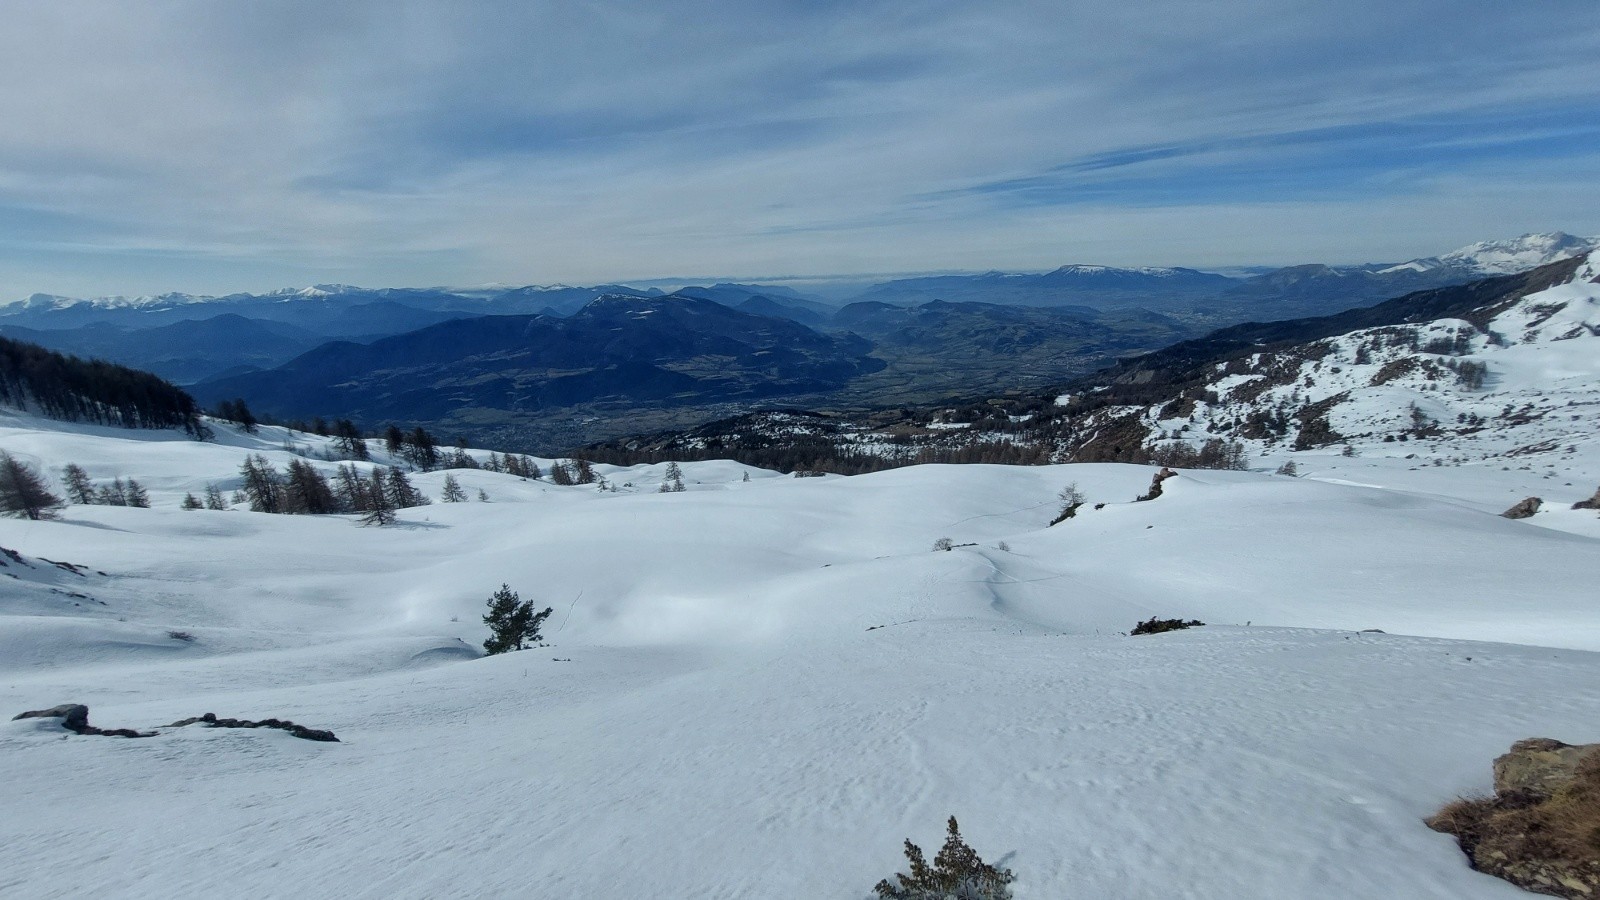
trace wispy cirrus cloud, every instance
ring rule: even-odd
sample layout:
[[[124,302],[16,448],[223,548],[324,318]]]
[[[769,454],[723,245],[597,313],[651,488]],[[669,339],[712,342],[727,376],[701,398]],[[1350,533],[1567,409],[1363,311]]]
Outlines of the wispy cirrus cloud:
[[[1381,198],[1426,191],[1436,176],[1475,173],[1492,179],[1497,172],[1539,162],[1592,159],[1600,142],[1600,105],[1585,109],[1519,110],[1499,115],[1468,115],[1379,122],[1364,122],[1281,133],[1207,139],[1186,144],[1131,148],[1097,153],[1052,166],[1039,174],[982,182],[929,195],[934,199],[971,195],[989,197],[1003,204],[1046,206],[1111,202],[1131,206],[1160,206],[1250,202],[1314,201],[1326,198]]]
[[[0,45],[0,293],[249,289],[320,280],[394,284],[627,279],[673,272],[872,272],[970,267],[1046,268],[1062,262],[1226,264],[1403,257],[1536,227],[1600,232],[1600,62],[1589,0],[1559,0],[1509,12],[1499,4],[1407,0],[1332,4],[1289,0],[1070,6],[1058,3],[328,3],[162,1],[11,5]]]

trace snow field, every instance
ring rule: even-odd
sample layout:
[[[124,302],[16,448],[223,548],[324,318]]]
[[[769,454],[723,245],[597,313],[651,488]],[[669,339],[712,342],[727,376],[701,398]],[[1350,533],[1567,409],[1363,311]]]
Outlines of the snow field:
[[[837,897],[859,900],[902,863],[901,840],[936,846],[949,814],[984,857],[1014,869],[1016,897],[1515,897],[1516,889],[1470,870],[1451,839],[1426,830],[1419,819],[1455,795],[1488,787],[1489,761],[1519,737],[1597,740],[1600,621],[1592,586],[1600,539],[1493,516],[1470,467],[1430,470],[1424,486],[1405,460],[1360,459],[1362,484],[1233,472],[1183,472],[1156,502],[1134,503],[1155,470],[1138,466],[924,466],[850,478],[787,478],[729,463],[684,464],[686,493],[654,494],[665,466],[598,469],[622,494],[458,470],[469,496],[482,486],[494,500],[406,509],[394,528],[361,528],[352,518],[177,510],[182,493],[233,477],[246,451],[284,463],[283,433],[221,434],[216,445],[13,418],[0,423],[0,445],[51,467],[75,460],[97,478],[133,475],[150,488],[156,508],[70,507],[61,522],[0,521],[0,544],[24,556],[0,576],[0,713],[83,701],[99,726],[147,728],[196,714],[285,718],[338,733],[342,744],[313,744],[274,732],[175,728],[144,740],[68,736],[40,721],[0,722],[0,887],[0,896]],[[480,660],[483,601],[502,582],[553,610],[544,648]],[[1137,639],[1118,634],[1149,615],[1199,617],[1207,628]],[[1090,499],[1077,518],[1049,529],[1056,490],[1074,481]],[[436,497],[443,472],[412,476]],[[86,566],[81,576],[41,562],[47,558]],[[972,545],[931,552],[937,537]]]

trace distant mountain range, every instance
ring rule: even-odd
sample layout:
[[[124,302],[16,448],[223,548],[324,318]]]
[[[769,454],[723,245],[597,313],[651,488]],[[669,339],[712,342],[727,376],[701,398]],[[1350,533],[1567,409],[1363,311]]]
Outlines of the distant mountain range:
[[[70,330],[41,330],[8,324],[0,328],[3,335],[83,357],[106,359],[157,374],[180,385],[192,383],[227,371],[274,367],[324,342],[328,339],[298,326],[227,313],[200,320],[185,320],[138,330],[99,321]]]
[[[191,388],[204,404],[242,396],[260,413],[285,417],[336,416],[368,421],[447,421],[455,428],[492,426],[561,409],[594,404],[663,407],[724,403],[837,390],[852,378],[881,369],[884,364],[868,355],[871,345],[860,337],[823,335],[786,319],[754,315],[699,297],[607,295],[593,300],[572,316],[537,315],[476,317],[451,321],[365,344],[344,341],[325,344],[276,369],[213,379]]]
[[[660,296],[660,289],[641,290],[621,285],[475,288],[459,290],[444,288],[364,288],[346,285],[320,285],[298,289],[286,289],[260,294],[242,293],[215,297],[172,293],[149,297],[76,299],[39,294],[0,308],[0,324],[15,324],[43,330],[67,329],[100,322],[135,330],[230,313],[254,319],[292,324],[325,336],[348,338],[399,333],[455,318],[485,315],[570,314],[595,298],[607,295]]]
[[[335,415],[442,424],[475,433],[494,428],[497,441],[524,449],[553,449],[639,428],[641,415],[664,427],[767,399],[832,409],[914,404],[985,390],[1032,391],[1118,360],[1238,323],[1289,320],[1369,306],[1392,297],[1582,254],[1600,242],[1556,232],[1472,245],[1436,257],[1359,266],[1297,265],[1244,279],[1179,268],[1067,265],[1042,274],[985,273],[896,279],[872,286],[840,307],[784,286],[726,283],[663,290],[622,285],[371,289],[339,284],[217,297],[180,294],[87,300],[39,295],[0,308],[0,333],[64,352],[132,365],[187,385],[203,399],[245,398],[265,413],[293,417]]]
[[[974,275],[946,275],[898,279],[874,285],[850,300],[908,306],[940,300],[1051,307],[1085,307],[1103,310],[1141,307],[1172,315],[1191,317],[1192,324],[1212,325],[1255,318],[1276,319],[1322,314],[1376,302],[1417,290],[1456,284],[1491,275],[1516,273],[1600,248],[1600,238],[1579,238],[1558,231],[1474,244],[1445,254],[1402,262],[1344,266],[1317,264],[1290,266],[1243,279],[1183,268],[1118,268],[1094,265],[1069,265],[1041,274],[1014,274],[995,271]]]
[[[1350,306],[1365,305],[1414,291],[1457,284],[1483,277],[1517,273],[1590,252],[1600,246],[1600,238],[1580,238],[1560,232],[1529,234],[1511,240],[1479,242],[1436,257],[1420,258],[1401,263],[1358,266],[1307,265],[1284,268],[1249,279],[1226,293],[1229,299],[1262,301],[1295,309],[1297,315],[1328,314]]]
[[[934,299],[1068,306],[1067,297],[1084,293],[1122,299],[1126,296],[1216,295],[1241,290],[1249,294],[1270,294],[1270,286],[1302,283],[1310,278],[1350,279],[1353,275],[1403,279],[1418,276],[1472,278],[1523,271],[1600,248],[1600,238],[1581,238],[1557,231],[1473,244],[1439,256],[1358,266],[1296,265],[1244,279],[1184,268],[1066,265],[1042,274],[992,272],[896,279],[876,284],[839,304],[826,303],[786,286],[724,283],[680,289],[676,292],[734,306],[760,296],[787,310],[803,310],[825,316],[842,304],[855,301],[876,301],[910,305]],[[528,286],[488,285],[469,288],[368,288],[339,284],[325,284],[256,294],[243,293],[215,296],[178,293],[131,297],[76,298],[38,294],[0,306],[0,322],[42,329],[64,329],[102,321],[137,329],[229,312],[248,317],[290,323],[321,333],[349,336],[377,333],[390,328],[384,315],[398,307],[454,317],[475,315],[572,314],[597,297],[610,295],[661,296],[665,290],[614,284],[580,287],[564,285]]]
[[[725,413],[731,404],[782,403],[866,407],[885,404],[922,403],[981,385],[1006,389],[1040,388],[1130,353],[1163,346],[1194,332],[1176,320],[1144,311],[1103,312],[1089,308],[1043,308],[935,301],[911,308],[865,301],[837,310],[816,328],[802,323],[822,318],[805,300],[725,288],[691,289],[661,296],[606,295],[570,316],[502,316],[459,319],[367,343],[329,342],[272,369],[221,374],[190,386],[207,404],[242,397],[259,413],[292,420],[334,416],[427,423],[445,432],[492,436],[502,446],[551,450],[628,431],[651,417],[668,424]]]
[[[1230,452],[1245,460],[1284,449],[1320,453],[1322,459],[1371,453],[1419,458],[1418,464],[1538,463],[1556,476],[1576,445],[1593,439],[1592,415],[1600,368],[1600,251],[1521,272],[1426,290],[1328,316],[1241,324],[1123,360],[1049,393],[976,395],[957,402],[859,415],[775,410],[748,413],[690,429],[633,435],[582,450],[596,460],[626,465],[663,459],[733,458],[747,463],[851,473],[916,462],[1153,462],[1183,467],[1214,465]]]
[[[979,275],[955,275],[901,279],[878,284],[855,299],[905,306],[935,300],[961,300],[1034,306],[1091,305],[1101,306],[1137,304],[1217,295],[1238,283],[1237,279],[1190,269],[1172,268],[1149,268],[1131,269],[1072,264],[1039,275],[990,272]]]

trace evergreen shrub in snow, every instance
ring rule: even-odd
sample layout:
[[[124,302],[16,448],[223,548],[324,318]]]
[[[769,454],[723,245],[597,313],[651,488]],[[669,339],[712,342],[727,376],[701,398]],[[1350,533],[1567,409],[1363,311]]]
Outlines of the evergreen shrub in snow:
[[[488,613],[482,618],[491,631],[491,637],[483,645],[487,654],[492,655],[524,649],[529,645],[539,643],[541,626],[552,613],[551,607],[536,613],[532,601],[522,601],[517,593],[511,590],[506,583],[488,599]]]
[[[1198,626],[1206,624],[1198,620],[1160,619],[1153,616],[1149,620],[1138,622],[1129,635],[1156,634]]]
[[[884,900],[1009,900],[1013,896],[1008,886],[1015,878],[1008,869],[998,869],[984,862],[960,835],[957,820],[952,816],[948,819],[946,840],[931,866],[927,864],[923,851],[908,839],[904,851],[910,871],[879,882],[874,889],[875,894]]]

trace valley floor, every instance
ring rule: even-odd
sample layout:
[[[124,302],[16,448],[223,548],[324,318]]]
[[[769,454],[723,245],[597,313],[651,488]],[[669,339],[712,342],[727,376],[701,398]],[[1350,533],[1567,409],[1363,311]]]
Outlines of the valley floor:
[[[0,422],[6,450],[53,469],[75,460],[98,479],[131,474],[149,486],[157,508],[68,507],[61,522],[0,521],[0,545],[17,552],[0,576],[0,713],[85,702],[96,726],[149,728],[194,715],[285,718],[338,733],[341,744],[310,743],[277,731],[177,728],[143,740],[65,735],[52,720],[0,721],[0,896],[863,898],[900,864],[903,839],[936,848],[950,814],[979,853],[1016,871],[1016,898],[1516,898],[1518,889],[1470,870],[1451,838],[1426,830],[1420,819],[1457,794],[1488,790],[1490,760],[1523,736],[1600,740],[1600,610],[1593,599],[1600,544],[1593,512],[1560,511],[1517,523],[1494,515],[1540,481],[1553,507],[1592,493],[1600,466],[1575,460],[1568,499],[1537,471],[1420,467],[1404,459],[1301,456],[1301,479],[1247,472],[1183,472],[1156,501],[1135,504],[1153,470],[1126,465],[917,467],[852,478],[789,478],[729,463],[685,464],[686,493],[656,494],[663,466],[600,471],[623,490],[613,494],[470,470],[454,473],[477,502],[408,509],[393,528],[362,528],[351,519],[176,509],[183,492],[235,481],[243,453],[321,440],[267,429],[257,438],[222,429],[216,444],[11,418]],[[484,601],[502,582],[554,610],[540,648],[479,659]],[[1121,633],[1150,615],[1202,618],[1207,627],[1133,639]],[[1074,481],[1091,501],[1074,519],[1049,529],[1056,491]],[[413,476],[437,496],[443,473]]]

